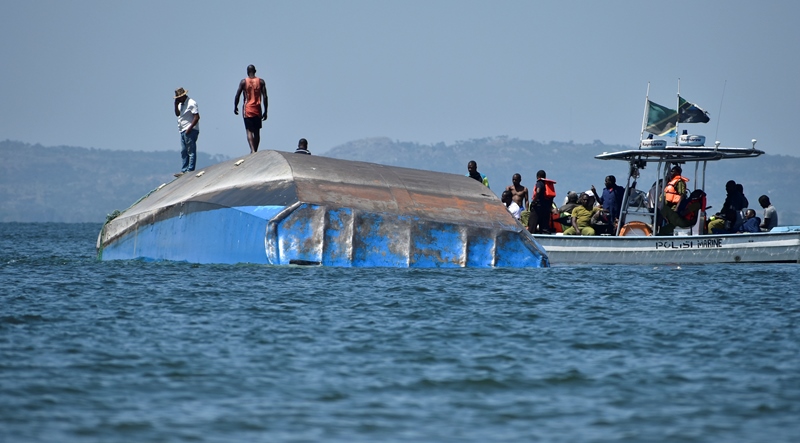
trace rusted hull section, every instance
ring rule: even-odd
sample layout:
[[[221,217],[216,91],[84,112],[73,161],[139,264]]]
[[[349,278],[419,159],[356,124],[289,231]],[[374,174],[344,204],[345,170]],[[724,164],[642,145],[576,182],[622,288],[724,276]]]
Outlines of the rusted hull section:
[[[272,151],[266,151],[213,166],[190,176],[186,175],[158,189],[106,224],[98,240],[98,257],[104,260],[125,259],[168,260],[202,263],[251,263],[281,265],[297,264],[354,267],[540,267],[549,265],[546,254],[533,238],[514,220],[494,194],[477,182],[463,176]]]

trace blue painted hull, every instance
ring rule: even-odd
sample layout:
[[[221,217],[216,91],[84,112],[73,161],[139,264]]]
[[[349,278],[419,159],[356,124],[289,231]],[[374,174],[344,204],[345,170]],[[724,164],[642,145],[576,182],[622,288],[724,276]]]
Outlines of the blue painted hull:
[[[211,167],[195,175],[182,177],[158,189],[105,225],[98,240],[98,257],[104,260],[131,259],[183,261],[195,263],[247,263],[281,265],[316,265],[348,267],[541,267],[550,265],[546,255],[536,241],[511,216],[499,200],[477,181],[461,176],[270,151],[266,151]]]

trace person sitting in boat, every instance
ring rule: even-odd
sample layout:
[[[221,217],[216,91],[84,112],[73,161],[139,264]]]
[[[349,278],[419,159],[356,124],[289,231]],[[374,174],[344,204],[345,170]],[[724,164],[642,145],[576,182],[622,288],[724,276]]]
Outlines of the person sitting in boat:
[[[594,206],[594,195],[587,193],[583,193],[578,200],[578,205],[572,211],[571,222],[571,226],[564,230],[563,235],[576,235],[591,236],[596,234],[595,230],[592,226],[592,216],[597,212],[602,211],[602,207],[598,206]]]
[[[570,190],[564,200],[564,204],[556,210],[560,213],[566,213],[565,215],[571,214],[572,210],[579,205],[578,201],[579,197],[578,193]]]
[[[745,208],[749,207],[749,202],[744,193],[743,185],[741,183],[737,183],[736,186],[736,191],[739,196],[741,204],[740,212],[741,210],[743,213]]]
[[[597,205],[601,210],[594,212],[591,219],[591,226],[595,231],[595,235],[613,235],[615,232],[615,225],[612,221],[610,217],[610,213],[605,210],[601,206]]]
[[[753,233],[760,232],[760,225],[761,221],[759,217],[756,217],[756,212],[752,209],[747,209],[745,212],[745,220],[739,228],[737,232],[742,233]]]
[[[665,225],[660,228],[657,235],[667,236],[673,235],[675,227],[687,228],[693,226],[696,220],[686,218],[688,211],[681,209],[683,201],[688,198],[687,188],[688,178],[682,176],[682,169],[679,165],[675,165],[671,170],[667,178],[667,184],[664,189],[662,215],[665,221]]]
[[[734,180],[729,180],[725,186],[727,194],[721,210],[715,216],[714,220],[711,220],[708,225],[708,231],[715,234],[733,233],[737,232],[744,220],[741,212],[747,205],[743,192],[740,192],[736,183]]]
[[[507,190],[502,193],[501,197],[501,201],[503,202],[507,209],[512,215],[515,219],[520,220],[521,208],[513,199],[512,193]]]
[[[598,196],[594,185],[591,186],[591,191],[598,203],[602,205],[604,210],[608,213],[613,225],[616,225],[619,219],[625,191],[623,187],[616,184],[616,179],[614,175],[610,175],[605,178],[605,186],[602,193],[602,196]]]
[[[761,195],[758,200],[761,207],[764,208],[764,218],[761,224],[760,228],[764,231],[769,231],[778,226],[778,215],[776,210],[770,201],[769,197],[766,195]]]
[[[744,193],[744,189],[742,183],[737,183],[735,192],[738,203],[736,206],[737,210],[737,216],[736,231],[746,220],[745,215],[745,211],[749,206],[749,202],[747,198]]]
[[[562,225],[562,231],[570,227],[571,225],[571,214],[574,208],[579,206],[578,201],[579,195],[573,191],[569,191],[562,206],[556,209],[559,217],[557,221],[559,223]]]

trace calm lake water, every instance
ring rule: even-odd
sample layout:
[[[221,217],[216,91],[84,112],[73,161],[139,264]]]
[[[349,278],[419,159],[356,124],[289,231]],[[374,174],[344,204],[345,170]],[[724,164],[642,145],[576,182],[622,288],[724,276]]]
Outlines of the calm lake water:
[[[100,224],[26,224],[0,223],[0,442],[722,442],[797,442],[800,437],[800,271],[797,265],[770,265],[561,267],[521,270],[455,270],[355,269],[94,261],[94,247]]]

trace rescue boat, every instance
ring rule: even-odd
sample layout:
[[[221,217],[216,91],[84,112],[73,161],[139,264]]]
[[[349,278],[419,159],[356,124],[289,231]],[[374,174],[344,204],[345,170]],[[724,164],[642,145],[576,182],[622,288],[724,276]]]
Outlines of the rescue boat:
[[[667,175],[672,165],[682,165],[683,175],[693,174],[690,183],[696,186],[695,191],[703,191],[707,166],[715,162],[759,157],[765,152],[755,148],[756,140],[747,148],[722,147],[718,141],[712,146],[705,146],[705,137],[683,134],[674,145],[663,140],[644,139],[638,149],[604,153],[594,157],[600,160],[627,161],[629,169],[619,222],[613,235],[594,236],[534,235],[540,245],[544,247],[553,265],[578,264],[632,264],[649,265],[672,264],[747,263],[800,263],[800,226],[780,226],[768,232],[748,233],[716,234],[707,231],[708,216],[705,204],[693,215],[695,223],[687,228],[676,228],[673,235],[665,236],[658,235],[663,223],[659,202],[663,188]],[[647,165],[653,165],[654,175],[649,193],[639,190],[637,185]]]

